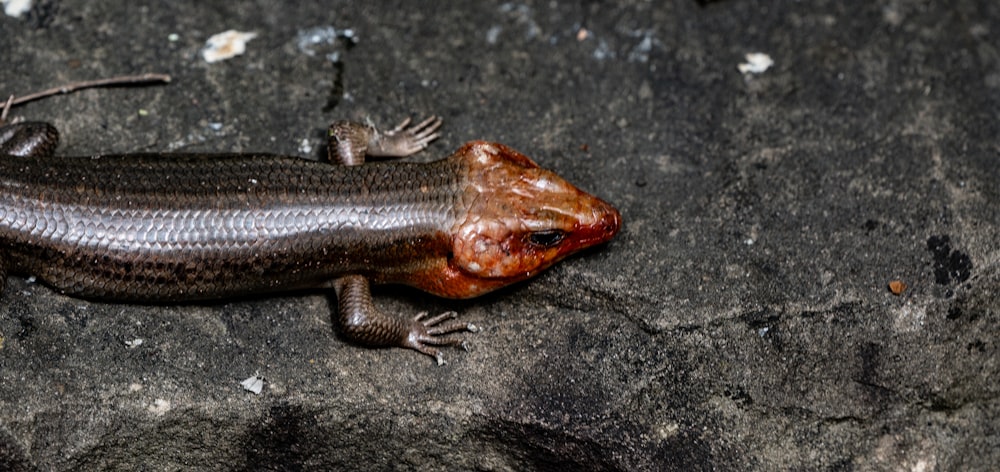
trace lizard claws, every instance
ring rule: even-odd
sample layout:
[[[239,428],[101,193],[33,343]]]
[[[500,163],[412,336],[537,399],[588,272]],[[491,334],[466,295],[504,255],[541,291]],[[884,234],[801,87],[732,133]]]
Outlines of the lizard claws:
[[[425,149],[429,144],[440,136],[438,130],[442,124],[442,118],[435,116],[431,116],[410,127],[411,119],[407,118],[394,128],[384,132],[378,138],[377,155],[407,156]]]
[[[478,332],[479,328],[471,323],[453,321],[457,316],[457,312],[449,311],[431,317],[427,312],[422,312],[416,315],[412,320],[409,333],[403,344],[407,347],[414,349],[420,352],[434,357],[439,366],[446,364],[438,347],[443,346],[456,346],[468,351],[468,345],[466,341],[459,339],[445,338],[440,336],[452,333],[464,331],[471,332]]]

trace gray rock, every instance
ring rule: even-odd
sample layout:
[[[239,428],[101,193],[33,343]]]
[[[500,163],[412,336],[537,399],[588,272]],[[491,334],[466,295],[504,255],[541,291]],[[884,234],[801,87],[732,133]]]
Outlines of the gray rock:
[[[409,351],[367,349],[345,343],[331,326],[332,304],[321,292],[202,305],[144,306],[105,304],[67,298],[40,284],[10,278],[0,308],[0,470],[988,470],[1000,461],[1000,343],[1000,173],[997,156],[1000,62],[996,37],[1000,11],[992,1],[677,1],[665,2],[557,2],[371,5],[220,2],[40,2],[23,18],[0,17],[0,92],[21,94],[74,80],[152,71],[172,74],[170,86],[86,90],[17,107],[13,114],[53,122],[63,131],[62,154],[169,150],[262,151],[320,157],[326,124],[338,118],[365,119],[387,126],[407,115],[443,114],[445,134],[417,160],[442,157],[468,139],[501,140],[620,208],[626,226],[617,239],[517,286],[470,301],[443,300],[401,287],[383,287],[375,293],[380,307],[403,315],[453,309],[485,330],[470,337],[472,352],[447,351],[447,366]],[[209,65],[198,54],[208,36],[229,29],[258,32],[242,56]],[[767,53],[775,64],[760,74],[741,74],[736,67],[754,52]],[[239,382],[257,373],[267,381],[257,396]],[[908,286],[899,296],[887,288],[896,279]]]

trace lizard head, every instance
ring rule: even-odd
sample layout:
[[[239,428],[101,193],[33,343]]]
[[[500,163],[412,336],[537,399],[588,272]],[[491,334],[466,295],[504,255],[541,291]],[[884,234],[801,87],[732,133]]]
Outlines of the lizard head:
[[[448,296],[471,297],[533,276],[568,255],[609,240],[618,232],[621,222],[620,214],[613,206],[577,188],[554,173],[541,168],[529,158],[501,144],[476,141],[462,147],[455,154],[469,166],[468,176],[469,184],[466,191],[467,213],[457,223],[452,233],[452,251],[448,264],[452,286],[462,290]]]

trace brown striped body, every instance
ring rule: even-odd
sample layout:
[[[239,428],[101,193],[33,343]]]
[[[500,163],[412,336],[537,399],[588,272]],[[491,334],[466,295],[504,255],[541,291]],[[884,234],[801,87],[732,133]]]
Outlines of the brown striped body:
[[[620,214],[609,204],[582,191],[525,156],[501,144],[478,141],[467,144],[445,159],[425,164],[392,162],[365,163],[365,155],[400,157],[419,151],[436,138],[440,119],[431,118],[409,128],[408,121],[388,132],[345,121],[330,126],[330,163],[268,154],[147,154],[53,157],[57,136],[55,128],[43,123],[24,123],[0,128],[0,284],[9,273],[36,277],[65,294],[112,301],[169,302],[213,299],[305,288],[332,288],[339,294],[341,327],[350,338],[367,344],[404,346],[442,359],[435,346],[461,344],[442,335],[476,328],[469,323],[445,322],[452,316],[418,317],[408,323],[380,313],[371,302],[368,283],[404,283],[443,297],[469,298],[531,277],[568,255],[612,238],[620,227]]]

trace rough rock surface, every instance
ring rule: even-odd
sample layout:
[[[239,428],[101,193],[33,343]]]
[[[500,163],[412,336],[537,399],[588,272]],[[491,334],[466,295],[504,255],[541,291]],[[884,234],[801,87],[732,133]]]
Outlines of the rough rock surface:
[[[13,114],[53,122],[63,130],[62,154],[172,150],[265,151],[319,157],[326,123],[339,118],[367,119],[386,126],[407,115],[442,114],[446,135],[416,159],[439,158],[470,138],[503,141],[621,208],[626,227],[616,240],[517,286],[471,301],[447,301],[399,287],[384,287],[375,294],[381,307],[401,314],[454,309],[485,330],[471,337],[472,352],[451,351],[443,368],[412,351],[364,349],[344,342],[330,326],[331,302],[320,292],[203,305],[137,306],[94,303],[62,296],[43,285],[11,276],[0,304],[0,470],[986,470],[1000,463],[1000,122],[1000,4],[994,1],[842,0],[764,0],[580,2],[410,2],[359,7],[356,2],[162,2],[155,4],[42,0],[23,18],[0,17],[0,92],[22,94],[69,81],[151,71],[171,73],[170,86],[88,90],[16,107]],[[207,65],[198,53],[209,36],[228,29],[257,32],[243,56]],[[759,75],[737,71],[746,53],[767,53],[775,64]],[[249,394],[238,382],[257,373],[267,380],[261,395]],[[896,279],[908,287],[897,296],[887,286]]]

